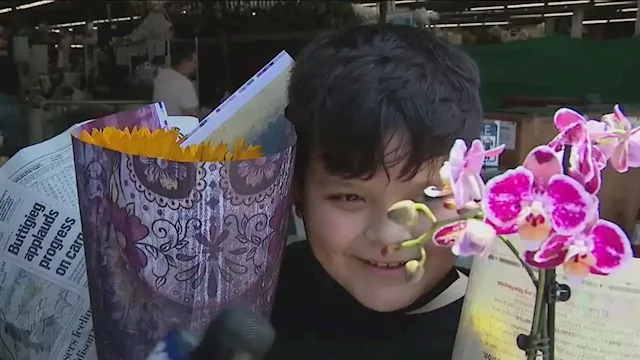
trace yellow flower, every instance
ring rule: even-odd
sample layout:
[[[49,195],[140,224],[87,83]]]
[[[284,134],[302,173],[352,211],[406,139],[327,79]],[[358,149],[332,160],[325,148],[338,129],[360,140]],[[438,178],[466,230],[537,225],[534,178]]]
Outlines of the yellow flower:
[[[80,141],[127,154],[184,162],[214,162],[236,160],[248,160],[263,157],[261,146],[246,145],[246,140],[241,137],[236,140],[233,147],[233,151],[229,151],[228,145],[224,143],[202,143],[183,147],[178,143],[179,133],[175,128],[170,130],[160,129],[152,131],[145,127],[129,129],[130,128],[119,129],[112,127],[107,127],[101,130],[94,128],[91,132],[83,131],[80,135]]]
[[[262,150],[260,146],[255,146],[251,145],[247,146],[244,138],[239,138],[235,143],[232,156],[234,160],[246,160],[258,158],[262,156]]]

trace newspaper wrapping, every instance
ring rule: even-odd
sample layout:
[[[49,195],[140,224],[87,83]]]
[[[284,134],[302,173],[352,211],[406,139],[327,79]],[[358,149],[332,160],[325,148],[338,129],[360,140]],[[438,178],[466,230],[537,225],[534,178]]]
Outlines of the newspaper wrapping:
[[[0,358],[13,360],[44,359],[82,360],[95,358],[94,339],[85,268],[83,239],[77,210],[51,198],[28,191],[23,187],[3,179],[0,182],[0,247],[2,251],[0,258]]]
[[[176,325],[197,334],[203,331],[220,306],[230,301],[243,303],[258,313],[266,315],[270,312],[284,242],[286,219],[291,205],[290,192],[293,167],[295,136],[292,127],[283,116],[264,131],[262,139],[270,142],[264,157],[253,160],[212,163],[184,163],[124,154],[82,142],[78,138],[80,131],[103,127],[108,124],[99,119],[76,130],[72,138],[80,208],[85,244],[88,278],[99,359],[137,360],[145,358],[169,329]],[[152,121],[146,123],[153,130]]]
[[[47,141],[22,149],[0,169],[0,247],[3,251],[0,256],[0,360],[45,360],[53,359],[76,360],[96,360],[96,354],[86,275],[85,255],[83,247],[70,133],[81,124],[77,124],[67,131]],[[155,118],[165,124],[167,117],[160,103],[137,110],[110,115],[110,121],[127,125],[140,124],[140,119]]]

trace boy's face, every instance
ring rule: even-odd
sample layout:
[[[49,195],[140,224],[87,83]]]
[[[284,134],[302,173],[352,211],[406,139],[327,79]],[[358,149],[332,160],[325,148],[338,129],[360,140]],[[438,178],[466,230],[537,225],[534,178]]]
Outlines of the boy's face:
[[[383,257],[381,251],[383,247],[417,237],[429,229],[432,224],[424,216],[416,227],[409,229],[387,219],[387,209],[396,202],[408,199],[423,202],[423,189],[430,185],[437,185],[439,181],[437,168],[430,166],[420,172],[412,180],[398,179],[403,163],[391,168],[388,175],[382,170],[370,180],[347,180],[327,173],[319,158],[310,161],[303,190],[300,197],[307,236],[315,256],[329,274],[358,301],[365,306],[376,311],[393,311],[408,306],[433,287],[453,266],[455,259],[449,248],[436,247],[431,241],[426,245],[427,257],[424,276],[416,283],[407,283],[403,264],[420,256],[417,248],[401,250]],[[455,216],[455,212],[443,208],[441,200],[427,203],[439,219]]]

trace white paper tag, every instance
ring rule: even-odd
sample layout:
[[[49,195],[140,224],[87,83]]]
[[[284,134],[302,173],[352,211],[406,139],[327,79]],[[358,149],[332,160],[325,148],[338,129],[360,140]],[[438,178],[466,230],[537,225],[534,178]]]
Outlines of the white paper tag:
[[[482,142],[485,149],[486,150],[497,147],[499,143],[499,131],[500,125],[498,121],[489,120],[485,120],[482,132],[480,135],[480,139]],[[484,165],[486,167],[498,167],[499,163],[498,156],[495,157],[485,158]]]

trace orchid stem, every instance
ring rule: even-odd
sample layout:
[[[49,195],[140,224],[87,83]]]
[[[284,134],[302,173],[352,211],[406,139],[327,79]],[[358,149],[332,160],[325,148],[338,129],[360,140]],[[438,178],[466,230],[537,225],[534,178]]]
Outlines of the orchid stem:
[[[405,241],[399,244],[398,247],[401,248],[407,248],[416,247],[421,245],[425,243],[430,232],[428,232],[423,234],[417,238],[410,240]]]
[[[538,351],[537,346],[531,346],[531,343],[534,343],[538,341],[542,335],[540,326],[545,298],[545,287],[546,281],[545,282],[546,273],[542,269],[538,274],[538,279],[534,311],[531,330],[529,338],[530,345],[527,350],[527,360],[536,360]]]
[[[421,203],[417,203],[414,208],[419,211],[422,211],[433,223],[437,223],[437,218],[430,208],[425,204]]]
[[[419,264],[423,267],[426,262],[426,249],[425,251],[424,247],[420,247],[421,255],[419,259]]]
[[[515,247],[508,239],[501,235],[498,235],[498,237],[509,249],[515,256],[518,260],[524,269],[526,270],[534,285],[534,286],[538,287],[538,280],[530,266],[527,265],[521,257],[519,252]]]

